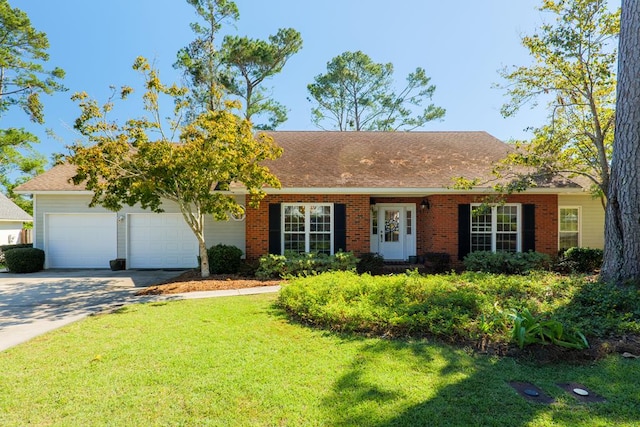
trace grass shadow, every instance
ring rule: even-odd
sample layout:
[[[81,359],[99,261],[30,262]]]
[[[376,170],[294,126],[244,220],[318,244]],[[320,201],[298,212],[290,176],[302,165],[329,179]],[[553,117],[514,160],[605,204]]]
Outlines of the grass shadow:
[[[606,359],[604,369],[594,370],[592,366],[580,365],[526,366],[513,359],[469,355],[463,351],[424,341],[400,341],[368,340],[363,342],[359,352],[345,372],[336,380],[332,389],[321,401],[331,426],[374,426],[378,427],[427,425],[432,426],[617,425],[633,425],[637,420],[636,410],[640,402],[640,397],[633,390],[640,376],[640,369],[636,366],[630,371],[631,362],[617,358]],[[579,380],[604,396],[619,396],[604,403],[585,404],[567,393],[557,383]],[[554,399],[556,403],[548,404],[525,400],[509,384],[510,380],[534,383]],[[397,374],[384,372],[389,359],[399,363],[405,371],[404,379],[394,383]],[[627,398],[622,398],[621,390]]]

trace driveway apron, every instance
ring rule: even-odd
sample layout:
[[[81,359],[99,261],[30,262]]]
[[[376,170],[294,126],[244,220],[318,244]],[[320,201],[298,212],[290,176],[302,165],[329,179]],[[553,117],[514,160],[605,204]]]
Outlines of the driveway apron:
[[[92,314],[116,308],[123,305],[147,300],[134,295],[139,289],[179,275],[181,271],[145,270],[127,270],[121,271],[99,270],[47,270],[36,273],[20,274],[0,273],[0,352],[34,337]]]

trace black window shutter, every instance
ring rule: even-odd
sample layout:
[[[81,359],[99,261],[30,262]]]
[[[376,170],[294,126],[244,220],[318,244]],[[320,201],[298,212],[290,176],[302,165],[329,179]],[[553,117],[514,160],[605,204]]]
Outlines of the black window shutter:
[[[270,254],[282,254],[281,245],[281,204],[277,203],[278,204],[269,204],[269,241],[268,246]]]
[[[334,204],[333,210],[334,218],[334,253],[340,250],[347,251],[346,242],[346,204]]]
[[[458,259],[461,260],[470,252],[471,248],[471,208],[470,204],[458,204]]]
[[[536,251],[535,244],[535,204],[525,204],[522,206],[523,226],[523,235],[522,252],[532,251]]]

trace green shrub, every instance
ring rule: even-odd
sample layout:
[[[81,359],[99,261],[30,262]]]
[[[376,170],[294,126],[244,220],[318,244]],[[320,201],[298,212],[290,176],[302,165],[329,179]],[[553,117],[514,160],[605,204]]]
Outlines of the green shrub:
[[[40,249],[26,247],[28,248],[16,248],[5,252],[6,264],[10,272],[17,273],[27,273],[36,272],[42,270],[44,265],[45,253]]]
[[[464,258],[463,263],[466,270],[498,274],[526,274],[533,271],[548,270],[551,263],[551,259],[548,255],[537,252],[506,252],[500,251],[496,252],[484,251],[477,251],[469,254]]]
[[[450,270],[450,254],[446,253],[432,252],[427,252],[424,257],[425,262],[425,266],[428,272],[433,273],[442,273],[446,272]]]
[[[534,342],[544,342],[574,348],[580,348],[587,342],[585,337],[605,337],[640,333],[640,289],[591,282],[580,276],[564,276],[547,272],[533,272],[525,277],[517,275],[501,275],[473,272],[454,274],[421,276],[415,272],[386,276],[357,275],[351,272],[336,272],[292,280],[280,290],[278,302],[291,316],[304,322],[335,331],[354,332],[387,336],[436,336],[445,339],[456,338],[460,341],[507,343],[514,341],[519,345]],[[544,317],[530,313],[545,313]]]
[[[356,259],[352,252],[344,252],[340,251],[335,254],[330,256],[322,253],[302,253],[286,252],[285,255],[278,255],[270,254],[262,256],[259,260],[259,265],[255,276],[262,279],[278,277],[282,278],[291,277],[303,277],[316,275],[323,272],[332,271],[348,271],[355,270],[356,266]]]
[[[360,258],[357,263],[356,270],[360,274],[368,273],[372,275],[378,275],[383,273],[384,267],[384,259],[382,255],[375,253],[364,253]]]
[[[260,257],[258,267],[255,274],[257,278],[264,279],[280,277],[281,278],[286,276],[286,263],[287,259],[284,255],[268,254]]]
[[[0,246],[0,263],[4,264],[5,262],[5,257],[4,253],[10,250],[20,248],[30,248],[34,245],[30,244],[20,244],[4,245]]]
[[[352,252],[347,252],[339,251],[332,256],[330,266],[330,271],[352,271],[356,269],[357,264],[358,260]]]
[[[209,248],[207,252],[209,263],[210,272],[213,274],[237,274],[242,264],[242,260],[241,258],[243,254],[242,250],[234,246],[221,244],[219,244]]]
[[[25,243],[27,244],[18,244],[4,245],[0,246],[0,251],[5,252],[13,249],[24,248],[31,248],[34,246],[30,243]]]
[[[573,293],[571,300],[556,312],[558,319],[574,325],[586,334],[598,336],[634,334],[640,334],[640,289],[634,286],[623,286],[607,283],[587,281]]]
[[[415,272],[386,276],[358,275],[352,272],[335,272],[312,277],[295,279],[282,289],[279,296],[279,305],[293,316],[305,322],[341,332],[355,332],[391,336],[423,336],[428,335],[446,338],[458,337],[469,339],[479,336],[479,328],[474,319],[479,319],[483,312],[494,313],[493,302],[484,294],[465,286],[447,276],[422,276]],[[494,322],[492,334],[499,330],[506,330],[506,320]]]
[[[603,261],[603,249],[572,247],[562,253],[558,261],[559,270],[574,273],[592,273],[600,269]]]

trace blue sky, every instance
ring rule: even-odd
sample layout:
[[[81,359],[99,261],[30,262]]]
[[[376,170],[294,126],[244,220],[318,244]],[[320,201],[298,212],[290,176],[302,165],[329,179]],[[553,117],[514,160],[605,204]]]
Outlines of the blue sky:
[[[241,16],[235,28],[226,27],[226,31],[255,38],[265,38],[283,27],[292,27],[302,33],[303,49],[291,58],[281,74],[266,83],[272,89],[273,97],[289,109],[289,119],[279,130],[314,130],[306,86],[313,81],[314,76],[325,72],[327,61],[345,51],[361,50],[377,62],[391,62],[395,69],[395,79],[400,83],[418,66],[423,67],[437,89],[432,102],[448,110],[443,122],[431,122],[422,130],[484,130],[503,140],[527,138],[526,127],[540,125],[547,115],[543,108],[523,109],[515,118],[502,118],[499,109],[506,100],[503,91],[491,87],[501,81],[497,71],[503,67],[530,64],[530,58],[520,44],[520,36],[533,32],[542,22],[552,18],[537,11],[540,0],[394,0],[309,0],[236,0]],[[80,110],[69,98],[73,92],[84,91],[100,101],[105,101],[111,85],[139,85],[141,79],[130,68],[136,56],[142,55],[155,62],[165,83],[179,81],[180,75],[172,67],[178,50],[195,38],[188,24],[197,20],[196,12],[183,0],[58,0],[54,1],[12,0],[10,4],[27,12],[35,28],[46,33],[50,42],[50,67],[59,66],[67,72],[64,83],[70,91],[44,98],[46,123],[44,127],[31,124],[15,111],[3,117],[3,126],[24,126],[42,138],[37,149],[47,156],[55,152],[66,152],[65,146],[79,137],[70,129]],[[137,103],[122,113],[138,116]],[[50,139],[45,132],[47,127],[63,140]]]

